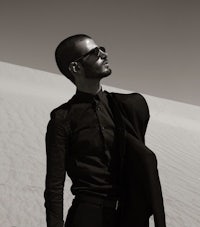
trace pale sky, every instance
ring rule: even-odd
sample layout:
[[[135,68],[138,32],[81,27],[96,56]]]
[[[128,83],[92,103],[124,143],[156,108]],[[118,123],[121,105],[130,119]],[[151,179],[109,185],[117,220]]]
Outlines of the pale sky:
[[[124,89],[135,91],[150,95],[188,103],[196,105],[200,105],[199,93],[200,77],[200,2],[193,0],[159,0],[145,1],[141,0],[135,1],[128,0],[110,1],[103,0],[99,1],[90,0],[80,1],[14,1],[8,0],[0,2],[0,27],[1,31],[0,46],[0,61],[2,61],[60,74],[56,66],[54,58],[54,51],[59,42],[68,36],[80,33],[84,33],[93,37],[97,44],[105,46],[108,52],[111,67],[113,71],[112,75],[101,82],[108,85]]]

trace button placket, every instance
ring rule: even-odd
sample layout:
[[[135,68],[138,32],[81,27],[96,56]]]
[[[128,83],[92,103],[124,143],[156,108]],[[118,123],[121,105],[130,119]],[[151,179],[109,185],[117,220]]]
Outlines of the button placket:
[[[99,111],[100,109],[99,103],[96,107],[96,110]]]

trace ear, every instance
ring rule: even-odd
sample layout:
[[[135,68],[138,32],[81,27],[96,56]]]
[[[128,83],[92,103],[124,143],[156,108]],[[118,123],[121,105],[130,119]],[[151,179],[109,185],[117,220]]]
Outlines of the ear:
[[[78,72],[80,68],[78,63],[76,62],[72,62],[70,63],[68,68],[71,73],[77,73]]]

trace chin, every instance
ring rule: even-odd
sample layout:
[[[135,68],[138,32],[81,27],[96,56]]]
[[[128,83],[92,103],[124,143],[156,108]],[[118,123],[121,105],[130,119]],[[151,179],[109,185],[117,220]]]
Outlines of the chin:
[[[107,69],[107,70],[103,72],[100,74],[101,78],[109,76],[112,72],[112,70],[111,69]]]
[[[99,73],[95,72],[95,73],[90,71],[91,72],[88,71],[86,72],[85,77],[88,78],[94,79],[98,78],[102,79],[100,78],[108,77],[112,72],[113,71],[109,68],[110,69],[107,69],[101,72],[97,72]]]

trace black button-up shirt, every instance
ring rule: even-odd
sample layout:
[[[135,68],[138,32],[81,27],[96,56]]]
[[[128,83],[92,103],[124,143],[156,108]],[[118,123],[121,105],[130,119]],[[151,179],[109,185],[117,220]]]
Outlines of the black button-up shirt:
[[[119,155],[116,148],[115,124],[113,114],[109,106],[107,95],[104,91],[100,90],[98,94],[94,95],[77,90],[75,95],[72,97],[70,107],[67,113],[61,112],[57,115],[62,115],[66,114],[66,117],[58,116],[51,119],[47,127],[46,140],[47,162],[46,188],[45,191],[45,203],[47,214],[47,223],[51,219],[62,222],[63,216],[63,190],[65,178],[65,169],[72,181],[71,192],[75,195],[82,193],[87,194],[94,194],[105,197],[108,196],[116,197],[119,192]]]

